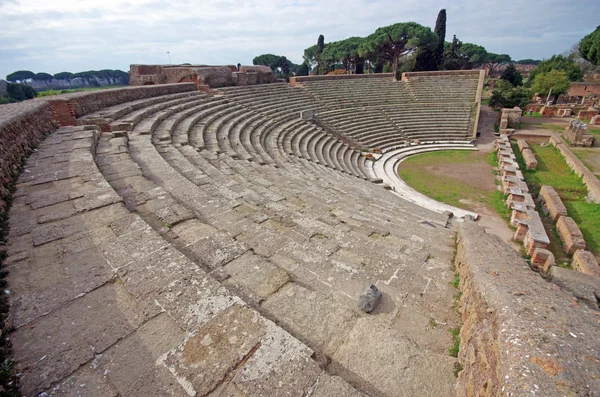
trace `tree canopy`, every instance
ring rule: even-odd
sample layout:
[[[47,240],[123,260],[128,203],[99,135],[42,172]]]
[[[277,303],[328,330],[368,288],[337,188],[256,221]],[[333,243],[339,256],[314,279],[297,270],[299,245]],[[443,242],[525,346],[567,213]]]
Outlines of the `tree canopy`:
[[[258,56],[253,59],[253,65],[262,65],[267,66],[271,68],[275,75],[278,75],[282,77],[288,78],[293,69],[294,71],[297,65],[295,65],[284,56],[277,55],[271,54],[263,54]]]
[[[48,73],[42,72],[38,72],[40,73],[36,73],[32,78],[33,80],[38,81],[49,81],[53,80],[54,76]]]
[[[435,71],[439,69],[443,59],[444,49],[444,43],[446,31],[446,10],[442,9],[438,14],[434,31],[437,37],[435,46],[428,46],[420,48],[415,55],[413,61],[412,70],[417,71]],[[405,64],[404,67],[409,66]]]
[[[432,47],[437,44],[437,36],[428,28],[413,22],[399,23],[379,28],[373,33],[364,39],[359,48],[359,54],[363,57],[368,57],[375,56],[391,63],[394,76],[397,77],[398,63],[399,58],[415,51],[417,48]]]
[[[593,32],[585,36],[581,41],[579,45],[579,52],[582,58],[596,65],[600,65],[600,25]]]
[[[577,64],[573,58],[561,55],[553,55],[551,58],[544,60],[538,64],[536,68],[529,73],[529,81],[533,81],[538,74],[550,72],[552,70],[564,71],[569,81],[583,81],[583,73],[581,69]]]
[[[566,73],[555,69],[547,72],[538,73],[535,77],[532,86],[532,91],[542,94],[548,94],[552,90],[552,95],[559,95],[564,94],[570,89],[570,82]]]
[[[490,106],[497,109],[500,108],[511,108],[518,107],[522,109],[525,109],[531,97],[531,91],[521,86],[514,87],[508,82],[504,80],[498,80],[489,102]]]
[[[446,20],[447,18],[445,9],[441,9],[438,14],[435,26],[434,31],[437,37],[437,46],[435,50],[435,61],[438,69],[441,63],[443,55],[446,32]]]
[[[501,76],[501,79],[508,82],[513,86],[518,86],[522,85],[523,81],[523,78],[521,74],[512,63],[504,70],[504,71]]]
[[[491,73],[501,64],[503,64],[511,62],[511,58],[510,56],[506,54],[502,54],[488,53],[485,59],[484,65],[488,68],[489,72],[490,73]]]
[[[73,73],[69,72],[59,72],[54,75],[54,78],[64,80],[68,80],[72,78],[73,77]]]
[[[262,54],[258,56],[256,56],[253,60],[253,65],[262,65],[271,67],[271,69],[275,69],[280,56],[272,54]]]
[[[18,102],[29,99],[35,98],[38,94],[36,90],[29,86],[25,84],[8,83],[6,89],[6,93],[8,98],[10,102]]]
[[[347,72],[352,71],[358,74],[362,74],[362,66],[364,63],[364,59],[359,54],[359,47],[364,39],[360,37],[351,37],[344,40],[328,43],[324,48],[321,55],[322,61],[328,64],[334,64],[338,63],[342,64]]]
[[[532,64],[537,65],[541,62],[542,62],[541,60],[527,59],[523,59],[515,62],[517,64]]]
[[[6,76],[7,81],[14,82],[22,82],[31,79],[33,79],[35,75],[33,72],[25,70],[19,70],[21,71],[16,71]]]
[[[296,76],[308,76],[309,74],[309,66],[305,63],[307,62],[303,62],[297,69],[296,72]]]

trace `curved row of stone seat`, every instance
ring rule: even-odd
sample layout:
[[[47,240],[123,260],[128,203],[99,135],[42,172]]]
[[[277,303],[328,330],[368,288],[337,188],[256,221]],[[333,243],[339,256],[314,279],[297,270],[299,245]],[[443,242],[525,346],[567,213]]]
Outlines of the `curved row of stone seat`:
[[[174,100],[192,97],[208,97],[209,95],[201,91],[191,91],[189,92],[179,93],[160,96],[147,98],[119,104],[88,114],[78,119],[79,124],[93,124],[98,119],[108,119],[113,120],[121,118],[130,113],[137,110],[148,107],[152,105]]]
[[[389,78],[373,78],[363,80],[359,79],[334,81],[325,81],[303,82],[303,87],[313,95],[321,100],[321,102],[344,106],[347,105],[372,105],[376,103],[383,104],[401,104],[411,102],[413,99],[411,93],[407,90],[402,82],[395,82]]]
[[[375,175],[389,185],[393,187],[393,192],[404,199],[436,212],[443,213],[447,211],[451,212],[455,217],[462,218],[468,215],[477,220],[478,214],[451,206],[432,199],[418,192],[405,183],[398,175],[398,168],[401,162],[408,157],[414,155],[427,152],[445,150],[478,150],[471,144],[464,141],[436,141],[430,141],[415,145],[409,145],[389,151],[382,156],[374,165],[374,169]]]
[[[424,250],[419,239],[411,238],[415,230],[382,231],[381,226],[387,224],[386,218],[398,222],[429,218],[423,210],[398,208],[385,191],[359,179],[325,170],[321,165],[302,161],[288,163],[286,168],[277,168],[235,159],[224,153],[212,156],[205,150],[194,151],[200,171],[209,178],[202,183],[192,183],[177,171],[177,167],[162,149],[190,152],[190,145],[173,146],[167,141],[154,140],[134,129],[129,135],[128,143],[110,142],[118,138],[106,135],[114,157],[125,160],[120,148],[126,147],[131,150],[131,163],[136,163],[148,178],[144,183],[137,175],[110,181],[131,208],[135,207],[148,220],[156,219],[157,227],[167,227],[175,240],[201,258],[205,258],[204,246],[188,240],[197,234],[197,221],[205,222],[224,233],[230,233],[238,244],[247,244],[260,259],[214,264],[213,275],[227,274],[227,280],[245,296],[254,297],[260,303],[261,297],[249,287],[257,273],[255,261],[266,264],[258,268],[259,277],[269,277],[271,272],[290,271],[292,277],[314,290],[308,295],[299,285],[292,283],[266,297],[258,308],[321,353],[331,357],[342,374],[354,373],[352,381],[361,385],[366,384],[366,375],[375,373],[369,365],[358,368],[355,363],[357,345],[352,335],[348,340],[341,340],[339,335],[348,335],[345,330],[359,330],[344,306],[354,307],[355,302],[347,297],[355,294],[363,283],[355,279],[359,274],[349,268],[342,272],[335,263],[347,257],[365,256],[366,247],[361,240],[372,233],[384,237],[369,257],[389,254],[408,245],[415,253]],[[395,330],[390,336],[390,328],[370,323],[375,330],[381,346],[371,346],[380,354],[416,354],[416,367],[421,367],[422,360],[440,360],[445,385],[453,362],[446,355],[424,351],[411,341],[407,347],[404,337]],[[408,382],[413,391],[412,381],[402,379],[392,387],[376,382],[373,392],[383,395],[396,395],[398,386]],[[422,267],[418,258],[415,264],[403,269],[402,282],[421,277],[415,270]],[[271,198],[265,192],[249,191],[257,185],[268,187],[270,192],[280,196]],[[434,299],[435,305],[449,298],[445,294],[426,295],[426,299]],[[450,248],[438,247],[434,256],[445,257],[451,255]],[[440,233],[440,229],[423,226],[417,233]],[[352,227],[340,231],[340,218]],[[436,389],[424,394],[446,393],[445,389]],[[321,314],[316,318],[305,315],[315,311]],[[353,212],[361,207],[360,215],[354,220]],[[383,279],[385,272],[374,271],[378,278]],[[433,350],[443,353],[446,347],[441,345]],[[320,327],[324,332],[314,333],[314,326]],[[333,291],[332,301],[325,297]],[[325,312],[330,320],[322,319]],[[344,303],[340,307],[332,302]]]
[[[169,193],[145,178],[137,165],[128,160],[127,137],[105,133],[96,147],[99,131],[95,126],[61,128],[42,142],[26,166],[27,172],[20,178],[12,210],[12,226],[6,264],[10,267],[12,339],[16,364],[21,374],[21,390],[26,395],[80,395],[84,394],[134,396],[201,395],[235,389],[238,395],[253,396],[262,394],[265,388],[282,395],[314,393],[323,397],[333,388],[344,395],[364,396],[340,377],[328,375],[313,358],[313,349],[270,320],[278,311],[277,303],[298,306],[290,292],[306,296],[311,291],[291,281],[285,271],[248,250],[245,244],[193,217],[186,207],[169,199]],[[341,325],[361,328],[365,321],[358,314],[340,307],[324,295],[298,302],[336,317],[322,316],[323,330],[339,330]],[[306,339],[319,350],[333,339],[331,333]],[[180,238],[194,238],[197,245],[185,247],[169,239],[185,226]],[[153,224],[152,211],[161,222],[186,219],[165,233],[165,226]],[[130,211],[103,176],[116,186]],[[221,266],[228,278],[213,270],[209,265]],[[195,249],[202,251],[202,261],[191,254]],[[295,327],[307,328],[300,318]],[[256,302],[271,297],[259,308]],[[96,168],[95,156],[103,174]]]
[[[475,97],[479,80],[479,75],[474,74],[472,75],[450,75],[441,77],[437,76],[428,76],[410,77],[405,82],[406,86],[412,93],[416,102],[445,102],[462,101],[473,102]]]
[[[281,155],[285,156],[286,152],[281,152],[277,147],[279,135],[286,134],[294,135],[294,130],[287,127],[295,125],[294,119],[298,118],[299,112],[303,110],[315,108],[315,100],[302,89],[279,86],[268,90],[239,90],[231,89],[226,91],[226,96],[231,100],[252,108],[265,115],[279,119],[272,124],[272,128],[267,128],[260,136],[260,144],[275,162]],[[332,137],[322,132],[318,140],[312,139],[302,140],[303,144],[306,143],[306,150],[303,155],[299,149],[295,154],[353,175],[368,178],[358,161],[348,162],[351,156],[352,149],[343,144]],[[338,149],[343,146],[342,152],[338,150],[331,156],[328,149],[335,145]],[[252,92],[248,97],[237,95],[237,91]],[[265,91],[269,94],[264,95]],[[312,138],[317,137],[313,134]]]
[[[265,149],[266,139],[260,132],[271,132],[276,125],[268,118],[255,115],[255,111],[251,109],[246,109],[230,103],[224,98],[204,98],[183,103],[177,102],[166,102],[160,105],[154,105],[138,110],[135,115],[127,115],[127,120],[133,127],[137,126],[142,116],[148,116],[141,128],[146,134],[152,134],[162,120],[168,120],[154,136],[156,140],[161,141],[171,140],[171,135],[175,136],[175,141],[180,144],[191,140],[195,147],[208,150],[216,153],[224,151],[232,155],[236,153],[242,158],[251,158],[260,163],[274,162]],[[368,177],[356,163],[349,164],[328,157],[329,153],[317,156],[311,147],[312,157],[307,158],[318,160],[332,167],[364,178]],[[244,128],[236,129],[238,125],[246,121],[249,117],[253,117],[252,122],[243,124]],[[117,120],[114,124],[125,123],[125,120]],[[170,103],[177,105],[166,108]],[[345,156],[340,153],[340,159]],[[236,131],[242,135],[235,135]],[[183,128],[179,129],[180,122]],[[290,117],[289,111],[286,117]]]

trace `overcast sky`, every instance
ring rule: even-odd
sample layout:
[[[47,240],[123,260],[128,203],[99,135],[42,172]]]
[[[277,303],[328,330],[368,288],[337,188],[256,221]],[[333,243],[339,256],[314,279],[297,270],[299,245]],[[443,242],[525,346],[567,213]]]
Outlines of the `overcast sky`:
[[[250,64],[254,56],[264,53],[282,54],[297,63],[301,63],[303,50],[315,43],[319,34],[324,34],[326,42],[370,34],[378,27],[400,22],[413,21],[433,28],[439,9],[447,8],[447,41],[455,34],[463,41],[483,45],[489,52],[508,53],[514,59],[547,57],[564,51],[594,29],[600,21],[600,0],[495,1],[485,0],[460,0],[449,2],[426,0],[400,0],[380,1],[358,0],[291,1],[281,0],[204,0],[198,1],[176,0],[163,1],[149,0],[0,0],[0,79],[17,69],[54,73],[65,71],[75,72],[93,69],[119,69],[128,71],[131,63],[161,64],[169,62],[167,50],[173,63],[234,64]]]

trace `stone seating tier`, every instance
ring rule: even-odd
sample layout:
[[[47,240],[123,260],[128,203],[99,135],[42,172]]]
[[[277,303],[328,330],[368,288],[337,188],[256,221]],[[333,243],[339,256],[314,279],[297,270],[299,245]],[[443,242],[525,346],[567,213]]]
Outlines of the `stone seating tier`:
[[[298,116],[301,109],[330,109],[303,87],[273,86],[222,90],[222,95],[169,96],[110,107],[112,132],[89,126],[61,128],[42,143],[19,181],[11,222],[9,257],[13,331],[11,335],[25,395],[49,393],[80,394],[82,387],[126,395],[206,395],[211,392],[251,396],[269,391],[272,395],[354,396],[445,395],[455,393],[454,358],[447,356],[446,327],[429,328],[430,320],[456,327],[459,321],[452,307],[452,231],[448,227],[448,216],[402,200],[370,182],[376,178],[372,162],[346,142]],[[387,298],[382,314],[402,301],[394,316],[367,316],[356,309],[356,298],[366,284],[377,284]],[[406,143],[401,130],[396,137],[375,131],[360,137]],[[28,282],[43,268],[43,283]],[[410,360],[410,377],[397,363]]]

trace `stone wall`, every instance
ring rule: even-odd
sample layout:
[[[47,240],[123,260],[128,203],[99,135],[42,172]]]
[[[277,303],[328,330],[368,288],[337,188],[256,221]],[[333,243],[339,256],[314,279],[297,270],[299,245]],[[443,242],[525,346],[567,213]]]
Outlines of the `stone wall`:
[[[575,173],[577,175],[582,178],[583,183],[585,184],[588,190],[588,194],[587,198],[592,202],[600,204],[600,181],[569,149],[562,139],[557,136],[550,137],[550,142],[560,151],[566,162]]]
[[[125,102],[158,96],[184,92],[194,91],[198,88],[192,83],[181,83],[175,84],[156,85],[136,87],[127,87],[94,91],[80,92],[54,96],[41,99],[40,100],[51,104],[54,114],[55,119],[62,125],[75,125],[77,118],[104,108],[110,106]]]
[[[319,81],[327,80],[328,81],[340,80],[357,79],[380,78],[393,78],[393,73],[374,73],[370,74],[354,74],[332,75],[324,75],[302,76],[298,76],[290,77],[290,85],[295,86],[296,84],[300,84],[304,82]]]
[[[49,133],[55,130],[57,126],[53,120],[51,107],[48,103],[41,101],[27,101],[19,103],[0,105],[0,218],[5,216],[6,200],[10,192],[9,188],[13,180],[18,174],[19,169],[24,159],[28,156],[35,145]]]
[[[455,266],[460,278],[462,327],[459,360],[464,369],[459,374],[457,396],[515,396],[532,395],[549,397],[558,396],[593,395],[600,387],[600,329],[597,325],[597,311],[578,303],[573,294],[547,282],[530,269],[526,261],[498,237],[486,233],[483,228],[468,219],[459,228]]]

